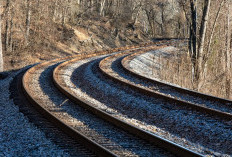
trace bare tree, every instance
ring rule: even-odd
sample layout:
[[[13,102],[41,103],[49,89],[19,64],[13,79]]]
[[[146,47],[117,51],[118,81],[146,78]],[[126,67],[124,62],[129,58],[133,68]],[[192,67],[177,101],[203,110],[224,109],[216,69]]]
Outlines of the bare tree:
[[[7,0],[6,2],[6,6],[5,9],[6,7],[5,12],[6,16],[5,31],[5,42],[4,40],[5,44],[4,42],[5,46],[5,51],[8,51],[9,42],[10,34],[10,0]]]
[[[197,89],[198,91],[201,87],[203,83],[203,76],[204,72],[203,65],[203,60],[204,46],[206,35],[206,31],[208,22],[209,12],[210,8],[211,0],[205,0],[205,2],[203,12],[201,24],[200,30],[198,48],[197,57],[197,61],[195,74],[197,83]]]
[[[0,14],[0,72],[4,71],[3,70],[3,58],[2,47],[2,43],[1,32],[2,28],[1,30],[2,17],[1,16],[3,15]],[[1,3],[0,4],[0,8],[2,8]]]
[[[231,7],[231,3],[230,5],[231,2],[228,0],[228,6],[227,23],[227,42],[225,59],[226,63],[226,72],[225,70],[226,76],[226,85],[225,83],[226,89],[226,97],[230,99],[232,98],[231,85],[231,9],[230,11]]]
[[[191,12],[191,20],[192,22],[190,28],[190,39],[189,48],[191,53],[191,57],[193,65],[193,68],[195,69],[197,56],[197,0],[190,0]],[[192,70],[194,71],[196,70],[194,70]]]
[[[101,16],[105,16],[105,6],[106,0],[102,0],[100,3],[100,7],[101,5],[100,10],[100,14]]]
[[[29,0],[27,0],[26,4],[27,4],[26,19],[26,34],[25,32],[26,45],[30,44],[29,43],[30,28],[31,18],[31,1]]]
[[[205,57],[207,60],[209,53],[210,55],[210,49],[211,51],[210,47],[211,48],[212,41],[214,34],[217,22],[221,11],[222,7],[224,4],[225,0],[222,0],[220,3],[216,16],[214,21],[213,26],[210,33],[210,36],[207,47],[207,55],[206,53],[207,57]]]
[[[198,90],[200,90],[200,89],[203,84],[203,76],[204,72],[203,63],[203,59],[204,47],[206,35],[207,26],[208,22],[209,12],[210,8],[211,0],[205,0],[203,6],[203,11],[201,23],[199,32],[199,36],[197,33],[197,0],[190,0],[191,12],[192,22],[190,36],[191,41],[190,45],[192,53],[193,72],[193,80],[195,85],[194,88]]]

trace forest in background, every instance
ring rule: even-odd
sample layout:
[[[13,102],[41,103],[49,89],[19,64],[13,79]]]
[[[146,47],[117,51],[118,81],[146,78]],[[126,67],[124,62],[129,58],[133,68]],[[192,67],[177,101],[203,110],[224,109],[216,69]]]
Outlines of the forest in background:
[[[20,68],[27,65],[42,61],[83,52],[89,53],[104,49],[129,45],[133,45],[150,40],[154,38],[189,38],[188,53],[173,61],[173,64],[166,65],[166,70],[172,69],[173,74],[188,73],[183,79],[189,79],[190,84],[183,85],[196,90],[205,92],[231,99],[232,95],[231,82],[231,11],[231,0],[126,0],[26,0],[1,0],[1,44],[0,49],[2,49],[4,62],[4,69],[8,70]],[[177,80],[175,83],[180,84]]]

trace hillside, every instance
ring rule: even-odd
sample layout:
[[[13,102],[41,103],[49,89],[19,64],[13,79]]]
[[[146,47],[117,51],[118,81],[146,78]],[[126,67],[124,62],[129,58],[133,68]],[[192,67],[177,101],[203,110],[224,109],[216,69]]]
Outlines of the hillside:
[[[127,26],[129,23],[122,23],[121,29],[115,26],[113,20],[107,17],[101,18],[96,19],[90,19],[86,20],[79,24],[74,26],[66,23],[64,27],[60,24],[54,24],[54,28],[58,34],[54,37],[48,37],[43,43],[39,43],[34,49],[30,48],[23,49],[26,51],[24,51],[13,53],[4,53],[5,67],[6,70],[17,69],[23,67],[27,65],[32,64],[39,62],[69,55],[73,55],[79,53],[91,53],[96,51],[129,45],[135,45],[142,42],[149,41],[149,36],[141,32],[138,25],[133,29]],[[45,30],[42,34],[46,33]]]

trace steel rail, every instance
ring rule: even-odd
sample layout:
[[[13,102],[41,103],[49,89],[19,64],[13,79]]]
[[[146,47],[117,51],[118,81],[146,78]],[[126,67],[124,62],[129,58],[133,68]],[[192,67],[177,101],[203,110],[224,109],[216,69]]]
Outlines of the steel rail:
[[[99,156],[117,156],[117,155],[111,152],[97,143],[87,137],[78,131],[67,125],[58,118],[52,113],[45,108],[40,104],[38,99],[36,99],[30,91],[29,85],[28,83],[31,76],[36,70],[42,67],[48,66],[53,63],[61,62],[67,60],[77,57],[85,56],[86,57],[95,56],[113,53],[113,52],[124,51],[128,49],[137,49],[142,46],[154,45],[154,42],[148,42],[150,43],[145,43],[135,46],[129,46],[111,49],[109,50],[96,52],[92,54],[79,54],[77,55],[60,58],[45,62],[34,66],[26,71],[22,78],[22,89],[23,93],[27,99],[31,104],[37,111],[61,130],[75,140],[79,142],[81,142],[88,148],[92,151]]]
[[[35,66],[28,70],[24,75],[22,80],[23,90],[25,95],[29,101],[33,106],[35,108],[46,118],[50,121],[61,130],[71,137],[72,138],[77,141],[84,144],[86,147],[87,148],[95,153],[99,156],[109,156],[107,157],[118,156],[114,154],[107,149],[103,147],[78,131],[67,125],[58,118],[52,113],[44,107],[38,102],[40,101],[36,99],[30,91],[29,85],[28,84],[28,80],[35,71],[41,67],[50,65],[50,64],[55,62],[62,61],[62,59],[56,59],[56,60],[45,62],[41,64]]]
[[[231,103],[232,105],[232,100],[220,98],[221,97],[217,97],[203,93],[188,89],[165,83],[165,82],[160,81],[151,79],[136,72],[135,72],[129,68],[129,62],[138,55],[143,53],[145,52],[137,52],[135,53],[134,53],[125,57],[121,60],[121,64],[124,70],[131,74],[131,75],[144,80],[148,82],[155,83],[162,86],[166,86],[176,90],[176,91],[180,92],[184,94],[188,94],[197,97],[207,100],[216,101],[222,103]],[[189,101],[180,100],[176,99],[179,101],[176,102],[182,103],[183,101],[183,105],[189,106],[190,107],[198,111],[204,112],[213,115],[215,115],[227,120],[232,120],[232,114],[215,109],[210,108],[206,107],[193,103],[187,102]],[[150,91],[155,94],[159,92]],[[170,97],[173,99],[175,99],[175,98]],[[232,109],[232,106],[231,107]]]
[[[141,129],[117,118],[104,111],[94,107],[94,104],[89,102],[83,98],[82,98],[77,95],[68,87],[67,86],[64,81],[60,76],[61,76],[60,71],[66,66],[73,63],[83,59],[87,59],[89,57],[93,57],[89,55],[90,56],[80,57],[76,58],[65,62],[56,67],[54,71],[53,72],[53,80],[56,87],[65,95],[71,100],[75,103],[86,109],[91,112],[103,119],[115,125],[116,126],[121,128],[126,131],[154,144],[178,156],[202,156],[204,155],[195,152],[177,144],[163,138]]]
[[[232,100],[218,97],[203,93],[199,92],[189,89],[184,88],[174,85],[168,84],[164,82],[157,80],[152,79],[135,72],[129,68],[128,63],[137,56],[141,54],[146,53],[141,51],[142,52],[139,52],[129,55],[122,59],[121,63],[124,69],[130,73],[131,74],[146,81],[152,82],[158,84],[165,86],[171,87],[172,88],[178,91],[183,92],[186,94],[188,94],[199,97],[205,99],[216,101],[224,103],[232,103]]]
[[[99,63],[99,68],[103,74],[104,75],[109,78],[122,84],[122,85],[130,87],[130,88],[146,95],[152,97],[161,98],[167,101],[178,104],[183,106],[190,107],[195,110],[201,112],[209,114],[215,116],[215,115],[223,119],[228,120],[232,120],[232,114],[214,109],[209,108],[201,106],[197,104],[192,103],[184,100],[176,99],[170,96],[163,94],[162,93],[147,89],[147,88],[137,85],[135,85],[129,82],[127,82],[116,77],[110,73],[108,73],[106,67],[104,66],[108,61],[110,59],[113,57],[120,56],[120,54],[116,54],[116,55],[111,56],[104,59]],[[124,67],[125,65],[125,60],[122,60],[122,63]],[[143,78],[144,77],[140,75],[139,78]],[[131,73],[131,71],[127,71],[130,73]],[[135,76],[137,76],[136,74]]]

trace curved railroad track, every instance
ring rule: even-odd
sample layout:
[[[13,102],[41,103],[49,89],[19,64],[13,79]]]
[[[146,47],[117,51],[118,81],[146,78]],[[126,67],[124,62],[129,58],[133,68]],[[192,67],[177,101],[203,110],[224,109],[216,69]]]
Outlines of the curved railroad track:
[[[139,54],[144,53],[144,51],[140,52],[134,53],[130,55],[126,55],[122,53],[111,56],[101,61],[99,65],[100,70],[107,76],[112,79],[121,83],[131,88],[149,96],[165,99],[166,100],[183,106],[190,107],[195,110],[215,116],[228,120],[232,120],[232,101],[230,100],[215,97],[201,93],[195,92],[191,90],[186,89],[172,85],[152,79],[151,79],[133,71],[129,65],[130,60]],[[115,64],[115,68],[113,68],[113,64]],[[162,47],[158,48],[161,49]]]
[[[63,73],[62,70],[63,69],[67,68],[69,64],[72,64],[84,58],[75,58],[75,59],[65,62],[61,64],[54,70],[53,75],[54,80],[56,87],[58,87],[61,91],[64,94],[77,104],[81,105],[82,107],[86,109],[103,119],[131,133],[158,146],[163,148],[167,151],[171,151],[170,152],[179,156],[201,156],[201,155],[188,149],[181,146],[165,139],[154,135],[148,132],[130,124],[125,122],[120,119],[115,117],[107,112],[104,111],[94,106],[96,106],[96,105],[88,101],[71,90],[71,89],[76,87],[69,85],[67,85],[67,84],[62,77],[64,75],[68,75]],[[131,51],[129,51],[125,53],[131,53]]]
[[[40,111],[41,110],[37,110],[34,103],[30,103],[26,97],[25,98],[24,90],[22,86],[22,79],[23,75],[25,72],[25,70],[22,72],[14,78],[10,86],[11,96],[13,100],[15,105],[19,106],[19,111],[25,115],[29,120],[29,121],[42,131],[44,133],[45,133],[46,137],[59,147],[61,149],[67,153],[71,156],[75,156],[92,157],[96,156],[94,153],[89,150],[78,141],[75,140],[66,134],[58,128],[57,127],[56,123],[54,123],[45,118],[49,116],[43,116],[44,114],[42,111],[42,115]]]
[[[55,66],[63,61],[74,57],[67,57],[65,58],[57,59],[39,64],[29,69],[24,75],[22,79],[22,89],[27,98],[33,106],[35,108],[45,117],[63,131],[71,137],[80,143],[84,144],[87,148],[95,153],[100,156],[117,156],[116,154],[111,151],[110,151],[101,145],[92,140],[81,132],[82,131],[78,131],[71,126],[67,124],[69,119],[67,117],[65,120],[63,113],[62,108],[59,108],[59,106],[54,106],[58,104],[51,104],[47,105],[48,99],[46,94],[43,95],[43,89],[40,89],[39,92],[33,89],[40,88],[39,82],[33,82],[33,81],[41,79],[42,73],[43,73],[47,70],[50,70],[49,74],[53,74],[52,73],[51,69]],[[138,48],[136,46],[132,46],[130,47],[126,47],[113,49],[108,51],[105,51],[97,53],[91,55],[89,56],[94,56],[99,55],[120,51],[120,50],[133,49]],[[50,78],[50,82],[52,81],[52,77],[46,76],[48,80],[43,80],[44,84],[48,83]],[[75,57],[82,56],[88,57],[88,55],[78,55]],[[62,101],[65,103],[66,100]],[[51,83],[46,85],[51,85]],[[55,97],[57,96],[53,95],[51,95]],[[148,44],[143,44],[146,45],[150,45]],[[59,112],[57,111],[62,110]],[[40,93],[40,95],[37,94]],[[82,127],[84,126],[79,126]]]
[[[174,89],[182,94],[188,94],[202,99],[205,99],[205,101],[213,101],[213,103],[220,103],[226,105],[232,105],[232,100],[222,98],[214,96],[208,94],[202,93],[192,90],[184,88],[174,85],[169,84],[155,79],[150,78],[147,76],[142,75],[135,71],[131,68],[130,67],[130,62],[138,56],[143,54],[145,53],[141,51],[137,53],[134,53],[123,58],[121,61],[122,68],[134,76],[140,78],[149,83],[149,82],[153,84],[158,84],[162,86],[164,88],[170,87],[170,88]],[[187,95],[183,95],[185,96]]]
[[[229,100],[219,98],[219,99],[215,98],[209,99],[210,96],[204,98],[204,93],[202,97],[202,95],[198,97],[195,94],[191,95],[184,93],[184,88],[181,93],[176,94],[176,90],[170,89],[171,85],[167,84],[168,88],[163,86],[159,86],[153,82],[149,82],[145,79],[141,79],[135,75],[130,75],[131,72],[125,69],[122,64],[125,64],[123,59],[125,56],[126,60],[128,56],[132,56],[135,54],[129,55],[131,54],[125,54],[121,53],[121,54],[112,55],[102,60],[99,64],[99,68],[106,78],[106,79],[110,79],[118,85],[115,86],[120,86],[122,85],[131,89],[127,91],[132,93],[133,92],[148,96],[146,99],[153,98],[151,103],[147,103],[147,105],[156,105],[155,100],[158,99],[160,100],[158,104],[163,102],[163,104],[169,104],[163,108],[168,108],[168,110],[184,110],[187,112],[184,114],[195,114],[203,118],[201,123],[205,123],[206,126],[210,126],[212,121],[218,122],[219,128],[221,124],[225,124],[224,128],[231,129],[231,101]],[[189,97],[193,99],[197,103],[193,103],[189,101]],[[146,121],[148,122],[150,121],[142,116],[142,121]],[[212,133],[212,128],[204,132]],[[182,100],[183,97],[186,97],[187,101],[184,99]],[[150,108],[144,111],[149,112]],[[139,53],[145,53],[144,51],[142,52],[136,52]],[[181,95],[180,99],[177,95]],[[209,103],[205,106],[204,103]],[[196,114],[193,110],[197,111]],[[192,138],[194,139],[195,134]],[[199,98],[204,100],[199,100]],[[223,141],[220,142],[223,144]]]
[[[81,54],[74,56],[53,60],[39,64],[29,69],[24,75],[22,81],[22,89],[25,95],[35,109],[54,125],[91,152],[98,156],[152,156],[156,155],[163,156],[194,156],[215,155],[213,149],[214,147],[209,144],[208,148],[202,148],[208,146],[203,141],[202,146],[197,146],[188,141],[182,140],[186,133],[178,133],[174,131],[167,130],[160,134],[160,129],[155,127],[155,124],[150,122],[154,117],[154,113],[150,112],[145,108],[141,108],[126,106],[129,100],[137,97],[143,99],[144,97],[154,97],[154,90],[147,88],[144,84],[149,84],[154,83],[153,81],[138,75],[128,68],[129,61],[142,52],[148,52],[163,48],[176,43],[176,41],[169,41],[165,40],[157,43],[148,43],[137,46],[123,47],[91,54]],[[174,100],[173,97],[155,93],[157,100],[165,103],[174,102],[176,106],[186,103],[192,103],[180,99]],[[127,99],[119,100],[112,95],[112,99],[106,94],[110,94],[111,89],[107,87],[112,85],[116,87],[114,92],[128,92],[131,98]],[[122,78],[121,73],[115,71],[115,67],[119,68],[137,81],[136,83],[126,78]],[[228,120],[225,122],[217,118],[215,124],[222,123],[222,128],[226,125],[229,118],[226,118],[218,114],[219,117]],[[138,116],[130,115],[131,108]],[[99,84],[105,84],[105,88],[101,89]],[[224,112],[221,113],[231,116],[230,113]],[[161,126],[162,118],[161,119],[157,126]],[[223,150],[222,154],[227,153],[227,150]],[[232,128],[226,128],[226,133]],[[143,100],[149,102],[150,98]],[[222,136],[223,138],[227,137],[227,134]],[[209,109],[215,111],[222,112],[214,109]],[[93,72],[93,76],[88,74]],[[126,107],[129,111],[124,111]],[[211,138],[207,140],[211,143]],[[195,138],[192,143],[196,142]],[[195,107],[190,107],[193,108],[198,111]],[[202,111],[208,113],[210,111]],[[201,133],[197,137],[201,137]],[[183,135],[182,138],[177,137]],[[216,151],[222,147],[218,147]]]
[[[199,92],[185,88],[180,87],[173,84],[169,84],[158,80],[154,78],[150,78],[149,76],[143,75],[136,71],[132,68],[131,68],[130,64],[132,60],[133,60],[137,57],[142,55],[146,53],[147,52],[139,51],[141,52],[134,53],[123,58],[121,61],[122,68],[128,72],[132,75],[136,77],[140,78],[144,81],[150,82],[154,84],[157,84],[164,87],[169,87],[176,90],[176,91],[180,92],[184,94],[187,94],[192,95],[198,97],[202,99],[209,100],[216,102],[227,104],[231,104],[232,102],[232,100],[222,98]]]

